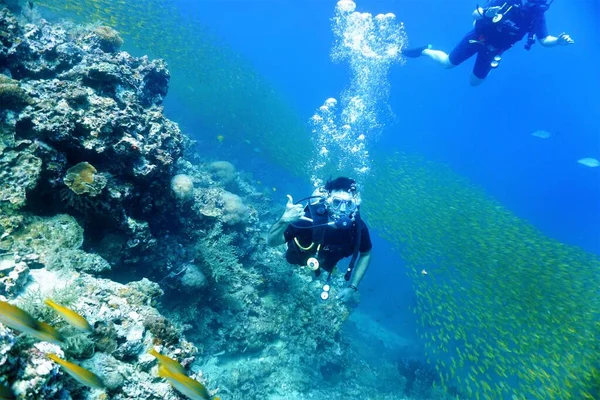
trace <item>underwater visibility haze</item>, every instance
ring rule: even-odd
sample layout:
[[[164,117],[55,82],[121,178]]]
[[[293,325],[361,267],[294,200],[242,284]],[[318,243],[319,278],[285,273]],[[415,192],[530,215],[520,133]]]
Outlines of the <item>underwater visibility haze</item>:
[[[349,0],[332,1],[218,0],[0,0],[0,355],[0,398],[35,399],[509,399],[600,399],[600,157],[598,47],[600,1],[491,0],[480,6],[469,1]],[[531,4],[544,9],[548,32],[558,45],[527,44],[527,35],[500,55],[483,84],[472,88],[473,57],[451,69],[440,68],[427,54],[448,54],[473,27],[473,19],[503,24]],[[349,251],[341,243],[325,244],[327,228],[344,231],[347,223],[356,228]],[[346,255],[329,274],[321,248]],[[310,230],[311,245],[290,237],[290,227]],[[464,43],[495,51],[484,34]],[[292,249],[312,256],[294,266]]]

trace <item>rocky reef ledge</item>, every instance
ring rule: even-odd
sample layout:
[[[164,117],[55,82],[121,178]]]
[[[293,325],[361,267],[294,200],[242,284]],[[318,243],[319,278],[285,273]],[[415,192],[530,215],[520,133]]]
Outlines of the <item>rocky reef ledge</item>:
[[[19,399],[181,399],[186,397],[172,387],[172,376],[159,373],[156,359],[147,353],[152,349],[179,362],[170,366],[207,386],[202,398],[236,399],[363,398],[398,399],[406,380],[397,364],[379,359],[377,368],[360,360],[367,345],[353,346],[342,338],[341,328],[353,305],[319,301],[321,283],[307,271],[291,269],[281,250],[266,247],[263,235],[281,211],[271,200],[271,194],[254,185],[250,176],[224,160],[205,159],[188,136],[163,114],[162,102],[167,93],[170,76],[165,61],[133,56],[120,49],[124,42],[114,29],[101,25],[81,26],[68,23],[49,23],[28,6],[18,15],[0,3],[0,305],[19,317],[10,323],[34,329],[36,335],[22,334],[0,323],[0,390],[12,391]],[[102,389],[79,383],[48,358],[50,353],[89,370],[103,382]],[[92,327],[86,333],[76,329],[44,303],[48,298],[85,318]],[[334,275],[332,298],[344,278]]]

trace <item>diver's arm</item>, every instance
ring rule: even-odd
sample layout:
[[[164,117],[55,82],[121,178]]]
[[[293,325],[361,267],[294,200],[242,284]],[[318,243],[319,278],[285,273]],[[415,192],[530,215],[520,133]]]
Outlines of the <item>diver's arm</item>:
[[[268,246],[277,246],[285,243],[284,231],[285,231],[289,224],[289,222],[284,221],[282,216],[277,222],[273,224],[269,230],[266,241]]]
[[[553,47],[559,45],[564,45],[573,44],[574,40],[568,34],[564,33],[563,33],[558,36],[557,37],[549,35],[543,38],[539,39],[539,43],[545,47]]]
[[[277,246],[285,243],[285,238],[284,233],[289,224],[299,220],[304,216],[304,207],[300,204],[294,204],[292,196],[288,194],[288,200],[285,211],[278,221],[274,223],[272,227],[269,230],[266,241],[268,246]]]
[[[350,284],[356,288],[357,288],[364,276],[367,270],[370,263],[371,255],[371,250],[366,252],[362,252],[357,260],[355,268]]]

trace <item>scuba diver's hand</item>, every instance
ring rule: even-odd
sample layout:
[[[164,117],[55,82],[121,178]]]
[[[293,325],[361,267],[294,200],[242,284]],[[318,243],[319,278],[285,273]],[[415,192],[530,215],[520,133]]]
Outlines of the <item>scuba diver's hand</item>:
[[[304,206],[301,204],[294,204],[292,196],[288,194],[288,201],[284,213],[280,219],[284,222],[289,223],[297,221],[304,216]]]
[[[356,291],[354,288],[350,287],[346,287],[339,292],[336,297],[336,300],[338,300],[341,302],[347,302]]]
[[[565,33],[561,33],[558,37],[558,42],[560,45],[564,45],[573,44],[574,42],[574,40],[569,35]]]

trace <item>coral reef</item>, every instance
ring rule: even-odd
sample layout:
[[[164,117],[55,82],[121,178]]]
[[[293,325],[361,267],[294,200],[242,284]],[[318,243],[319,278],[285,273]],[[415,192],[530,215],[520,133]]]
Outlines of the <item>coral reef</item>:
[[[233,182],[236,178],[236,170],[233,164],[227,161],[214,161],[208,165],[208,169],[212,177],[219,185],[226,186]]]
[[[106,185],[107,181],[102,175],[97,174],[97,169],[87,162],[81,162],[67,170],[63,182],[77,195],[87,194],[92,197],[97,196]]]
[[[34,188],[37,184],[42,168],[42,162],[39,158],[28,152],[6,151],[0,154],[0,210],[5,211],[12,209],[18,209],[25,205],[28,191]]]
[[[78,359],[83,367],[89,368],[101,378],[106,387],[105,397],[109,392],[112,399],[152,399],[160,396],[169,399],[179,399],[179,395],[166,383],[155,378],[154,364],[145,353],[150,347],[159,343],[164,352],[171,354],[182,360],[193,360],[198,351],[194,346],[181,337],[181,332],[149,305],[155,300],[150,293],[161,294],[156,285],[146,280],[126,285],[92,277],[86,274],[71,274],[63,272],[52,272],[43,268],[31,271],[32,281],[28,286],[26,293],[17,298],[17,303],[30,310],[35,317],[44,318],[53,325],[67,338],[64,348],[43,342],[35,342],[27,337],[17,338],[0,326],[0,346],[6,356],[0,360],[0,372],[20,398],[43,398],[50,399],[67,398],[98,399],[102,394],[95,390],[90,391],[66,377],[44,354],[51,353]],[[94,328],[94,332],[89,336],[74,332],[73,328],[46,311],[41,311],[40,300],[46,297],[57,297],[56,292],[63,292],[61,297],[69,296],[74,300],[71,306],[87,319]]]
[[[171,188],[176,198],[184,201],[189,199],[193,197],[193,189],[194,187],[192,178],[185,174],[177,174],[172,178],[171,183]]]
[[[247,222],[249,218],[249,212],[248,208],[244,205],[242,199],[238,196],[232,193],[226,192],[221,193],[221,197],[223,204],[222,208],[223,212],[221,219],[225,224],[229,225],[233,225],[242,224]]]
[[[0,377],[22,398],[68,399],[183,399],[168,383],[156,376],[156,360],[146,353],[151,346],[185,366],[191,377],[218,388],[224,399],[257,398],[268,393],[273,400],[330,396],[334,387],[341,398],[370,398],[379,375],[389,382],[378,389],[377,399],[399,399],[393,390],[408,383],[395,365],[383,363],[376,368],[361,359],[360,351],[342,338],[342,327],[355,305],[319,300],[323,281],[306,270],[289,267],[281,249],[267,248],[263,235],[280,210],[272,206],[271,199],[228,161],[203,159],[201,155],[184,155],[185,146],[194,146],[175,123],[165,118],[161,106],[170,78],[164,62],[118,51],[124,43],[118,33],[108,26],[79,26],[18,18],[0,4],[0,85],[10,86],[12,107],[0,109],[0,294],[25,309],[36,318],[56,327],[65,339],[62,347],[17,336],[0,323]],[[44,355],[51,352],[89,369],[103,379],[105,391],[80,386]],[[84,334],[69,325],[42,302],[47,296],[79,313],[93,326],[93,334]],[[332,278],[332,296],[347,283],[336,273]],[[17,94],[27,101],[16,101]]]
[[[94,35],[98,38],[100,42],[100,46],[104,51],[109,52],[113,52],[117,50],[122,46],[124,42],[117,31],[108,26],[99,26],[94,29]]]
[[[171,193],[162,189],[169,185],[176,161],[183,152],[183,137],[177,125],[163,117],[161,105],[168,88],[169,74],[163,61],[132,57],[129,53],[116,51],[123,42],[118,33],[106,26],[81,27],[66,25],[52,25],[42,19],[31,21],[19,20],[4,7],[0,9],[0,66],[0,97],[3,105],[0,115],[2,134],[0,160],[0,186],[5,188],[0,197],[0,206],[5,209],[26,207],[49,214],[64,212],[77,214],[89,238],[103,237],[107,230],[125,235],[129,243],[150,242],[151,230],[159,232],[170,227],[171,209],[164,206],[174,201]],[[119,263],[138,262],[141,247],[125,253]],[[152,246],[145,246],[147,262],[162,256],[151,252]],[[140,239],[138,229],[132,227],[131,219],[138,225],[147,225]],[[11,103],[20,107],[3,107]]]
[[[0,74],[0,103],[3,109],[14,110],[18,111],[26,106],[26,105],[33,104],[33,99],[18,85],[18,81],[13,80],[4,75]]]

